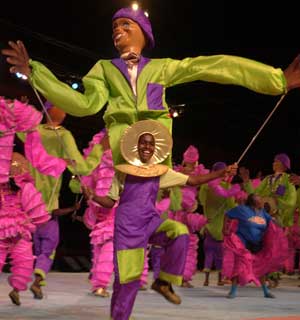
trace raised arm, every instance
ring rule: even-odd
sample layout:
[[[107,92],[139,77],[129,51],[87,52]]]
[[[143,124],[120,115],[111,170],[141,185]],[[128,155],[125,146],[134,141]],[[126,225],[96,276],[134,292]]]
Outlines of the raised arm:
[[[217,178],[228,176],[232,176],[236,175],[237,171],[237,164],[233,164],[228,166],[224,169],[219,170],[210,172],[210,173],[202,175],[190,176],[189,177],[186,184],[193,186],[200,185],[208,182]]]
[[[97,196],[93,191],[93,190],[86,186],[82,186],[82,191],[84,195],[87,200],[91,200],[99,204],[103,207],[107,208],[111,208],[115,205],[115,201],[109,197],[107,196]]]
[[[7,56],[7,62],[12,65],[9,72],[14,73],[19,72],[27,76],[30,83],[35,88],[48,100],[54,104],[60,106],[60,108],[69,114],[80,117],[95,114],[105,106],[108,99],[109,93],[102,70],[101,63],[96,63],[95,65],[83,79],[83,83],[86,91],[82,93],[72,89],[68,84],[61,81],[44,65],[37,61],[31,60],[25,47],[22,41],[12,42],[14,41],[9,41],[9,48],[1,50],[3,55]]]

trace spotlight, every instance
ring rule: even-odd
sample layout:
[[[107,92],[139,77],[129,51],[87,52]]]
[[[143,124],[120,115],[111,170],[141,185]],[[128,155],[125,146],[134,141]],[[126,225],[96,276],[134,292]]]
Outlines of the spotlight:
[[[174,118],[179,117],[183,115],[184,111],[186,105],[184,104],[179,104],[177,105],[170,105],[169,108],[169,114],[171,118]]]
[[[134,11],[137,11],[139,8],[139,6],[137,2],[133,2],[131,6]]]
[[[145,16],[148,18],[149,17],[149,13],[146,11],[144,11]]]
[[[179,116],[179,114],[175,109],[172,114],[172,117],[175,118]]]
[[[77,90],[79,88],[79,84],[77,82],[73,82],[71,85],[71,87],[75,90]]]
[[[22,74],[22,73],[17,72],[16,74],[15,72],[16,77],[20,79],[27,80],[27,76]]]

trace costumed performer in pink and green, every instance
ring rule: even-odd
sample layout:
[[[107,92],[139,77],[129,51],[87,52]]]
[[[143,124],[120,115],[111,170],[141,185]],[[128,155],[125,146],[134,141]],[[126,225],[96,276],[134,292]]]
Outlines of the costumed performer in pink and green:
[[[233,185],[226,179],[221,179],[221,178],[212,181],[206,184],[202,185],[199,194],[199,199],[204,211],[204,215],[209,221],[201,231],[204,235],[204,254],[205,258],[204,263],[205,280],[203,286],[209,286],[209,276],[213,266],[217,272],[218,270],[218,285],[223,285],[222,276],[223,243],[223,229],[224,215],[226,211],[236,206],[235,200],[235,196],[240,190],[239,185]],[[227,166],[225,162],[217,162],[213,164],[211,171],[219,170]]]
[[[107,289],[110,283],[114,269],[113,260],[113,248],[114,226],[115,214],[117,202],[113,208],[105,208],[90,199],[87,204],[88,206],[83,215],[83,223],[91,230],[90,237],[90,243],[92,247],[92,264],[90,280],[92,287],[92,291],[94,295],[102,297],[109,297],[109,293]],[[81,182],[86,186],[93,190],[97,196],[106,196],[110,189],[115,172],[113,165],[111,149],[107,149],[103,153],[100,164],[94,169],[90,175],[81,177]],[[83,150],[85,159],[90,154],[95,144],[99,144],[108,132],[105,128],[98,132],[89,143],[89,146]],[[70,180],[70,188],[75,193],[80,193],[80,182],[76,179]],[[141,285],[147,284],[148,265],[147,260],[145,260],[145,267],[141,279]]]
[[[199,238],[197,234],[207,222],[207,218],[197,212],[198,204],[197,196],[199,190],[199,186],[194,186],[187,185],[171,189],[170,195],[171,199],[170,210],[168,214],[168,218],[183,223],[188,227],[189,233],[189,246],[184,270],[182,287],[191,288],[194,286],[190,282],[197,271],[198,255],[198,246]],[[190,145],[183,154],[183,159],[181,165],[174,168],[174,170],[187,175],[197,175],[206,174],[210,171],[205,168],[203,164],[199,164],[199,151],[194,145]]]
[[[40,172],[40,166],[48,162],[43,160],[43,156],[40,152],[40,148],[45,148],[49,154],[69,164],[67,167],[73,174],[82,174],[87,175],[99,164],[103,151],[103,146],[100,144],[96,144],[93,149],[85,160],[77,147],[75,140],[71,132],[65,128],[62,124],[66,116],[65,112],[48,101],[45,104],[49,116],[46,120],[46,123],[38,125],[35,130],[25,135],[19,134],[20,139],[25,140],[25,149],[26,157],[31,161],[30,171],[35,181],[36,187],[42,194],[51,218],[46,225],[40,226],[35,233],[33,238],[34,242],[34,249],[36,257],[34,275],[35,273],[35,279],[31,287],[31,291],[36,299],[43,299],[43,293],[41,287],[46,285],[46,277],[52,266],[54,261],[56,249],[59,243],[59,229],[58,216],[64,214],[70,213],[77,209],[77,204],[72,208],[59,208],[59,199],[62,182],[62,174],[55,176],[46,175]]]

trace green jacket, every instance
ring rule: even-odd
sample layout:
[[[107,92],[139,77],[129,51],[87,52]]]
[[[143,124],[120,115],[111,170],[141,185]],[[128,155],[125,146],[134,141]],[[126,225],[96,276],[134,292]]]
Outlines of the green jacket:
[[[199,200],[203,208],[203,212],[205,217],[206,217],[211,221],[205,225],[204,230],[207,230],[214,239],[218,241],[223,240],[223,230],[224,216],[225,212],[232,208],[236,206],[236,203],[234,197],[227,197],[229,198],[222,197],[216,194],[212,188],[207,185],[209,184],[202,184],[199,194]],[[222,181],[219,185],[225,189],[229,189],[232,185],[228,182]]]
[[[122,59],[104,60],[99,60],[82,80],[85,90],[84,94],[74,90],[67,84],[60,81],[42,64],[36,61],[30,60],[32,72],[29,78],[32,85],[46,98],[69,114],[80,117],[95,114],[107,104],[104,119],[109,132],[110,144],[112,149],[114,164],[125,163],[121,155],[119,145],[122,134],[127,127],[139,120],[152,119],[157,119],[171,131],[172,127],[172,120],[169,116],[168,106],[165,100],[165,89],[180,84],[199,80],[224,84],[240,85],[262,94],[279,95],[286,92],[286,81],[282,70],[248,59],[234,56],[216,55],[214,56],[202,56],[180,60],[176,60],[168,58],[158,59],[150,59],[142,57],[138,65],[137,88],[137,96],[135,96],[130,85],[126,64]],[[171,155],[165,161],[171,168]]]
[[[289,182],[289,174],[283,173],[281,176],[272,183],[271,184],[271,179],[272,175],[266,176],[255,190],[253,187],[251,181],[243,185],[245,189],[248,194],[253,193],[259,194],[262,197],[274,197],[278,207],[278,213],[276,217],[279,223],[284,227],[288,227],[293,225],[293,219],[294,211],[296,207],[297,195],[295,186]],[[283,196],[276,195],[276,191],[279,185],[282,185],[286,188]]]

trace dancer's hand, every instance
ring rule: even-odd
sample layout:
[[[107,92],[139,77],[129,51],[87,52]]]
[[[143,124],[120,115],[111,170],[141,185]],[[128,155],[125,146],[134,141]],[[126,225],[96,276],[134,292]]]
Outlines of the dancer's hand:
[[[232,177],[236,175],[237,173],[238,168],[238,164],[237,163],[233,163],[235,164],[232,164],[228,166],[227,167],[225,172],[225,176],[228,177]]]
[[[287,87],[288,91],[295,88],[300,88],[300,53],[284,71],[285,79],[286,77]]]
[[[102,146],[104,151],[108,150],[109,148],[110,150],[109,138],[107,133],[102,139],[100,143]]]
[[[81,189],[83,194],[86,200],[92,200],[94,195],[94,193],[92,189],[87,186],[83,185],[82,184]]]
[[[10,64],[13,66],[9,69],[11,73],[16,73],[18,72],[28,77],[31,73],[31,69],[29,65],[29,61],[30,59],[26,49],[22,41],[18,40],[17,42],[9,41],[8,43],[10,47],[10,48],[6,49],[2,49],[1,51],[3,55],[7,56],[6,61]]]

